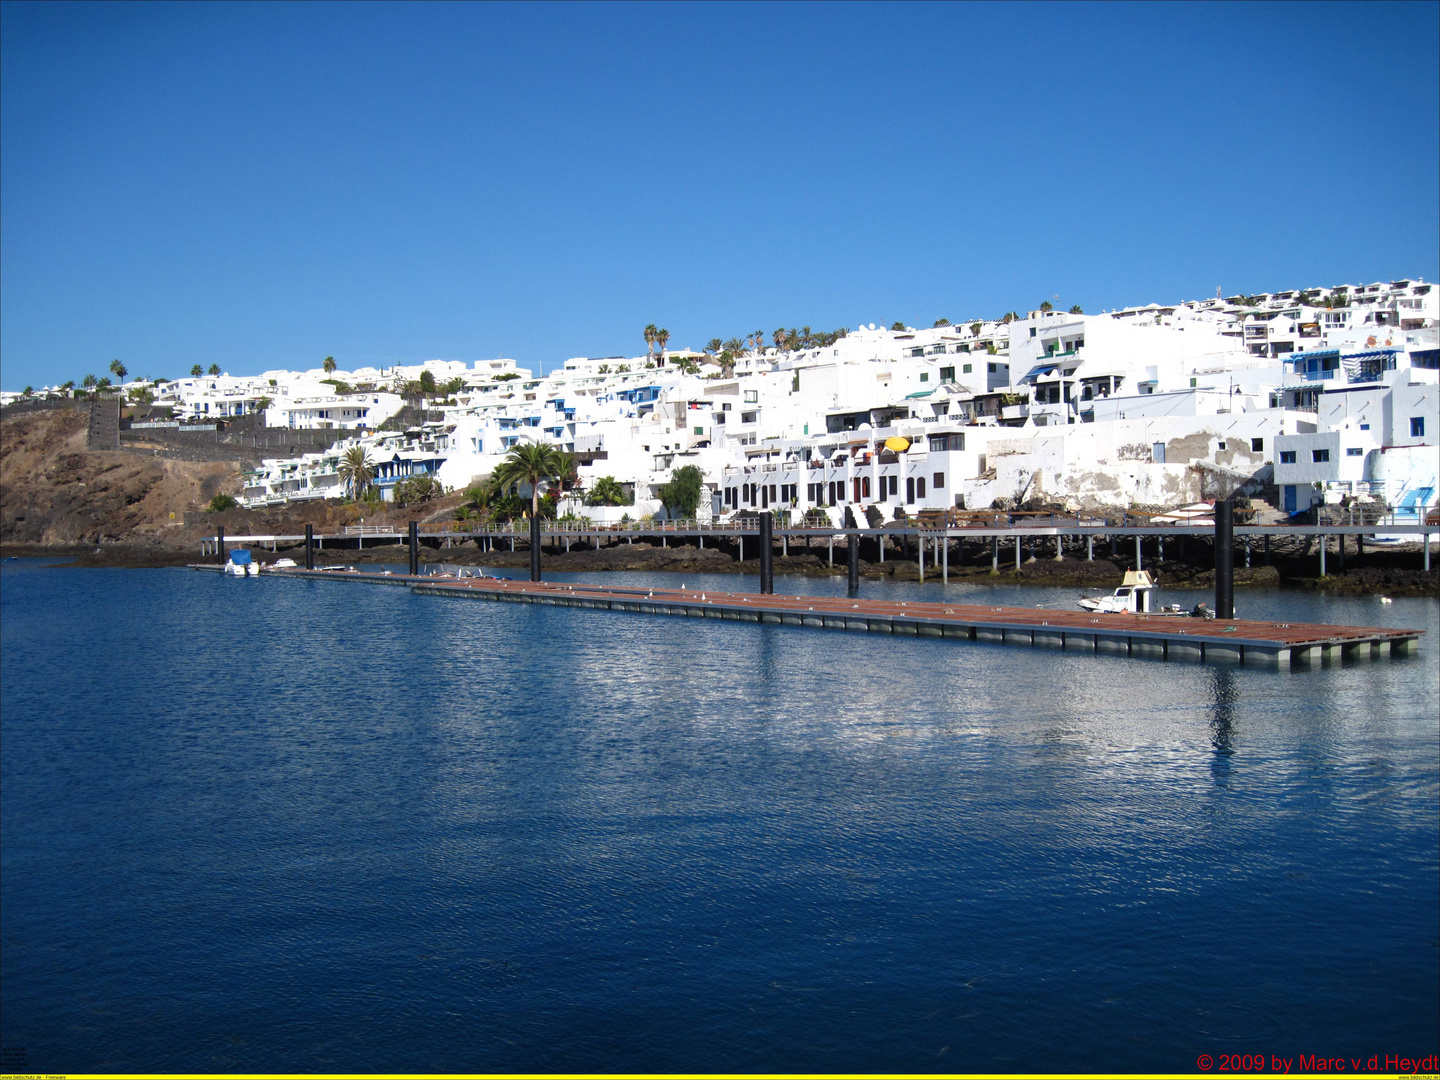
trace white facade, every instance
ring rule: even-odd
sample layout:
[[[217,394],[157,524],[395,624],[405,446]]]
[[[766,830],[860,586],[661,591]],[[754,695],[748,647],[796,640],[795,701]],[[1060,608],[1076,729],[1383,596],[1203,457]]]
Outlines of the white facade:
[[[722,515],[783,508],[797,515],[821,509],[838,524],[845,510],[917,513],[1039,497],[1081,507],[1193,503],[1214,489],[1292,487],[1302,510],[1313,493],[1376,484],[1385,470],[1385,493],[1422,491],[1410,474],[1425,471],[1422,449],[1435,446],[1436,296],[1429,284],[1407,281],[1135,307],[1092,315],[1037,310],[1007,321],[979,320],[924,329],[861,326],[827,345],[801,349],[753,348],[727,362],[685,348],[632,357],[576,357],[541,379],[507,359],[463,366],[447,362],[347,372],[268,373],[256,380],[211,380],[175,391],[192,416],[269,396],[271,423],[376,427],[404,403],[394,390],[428,372],[445,391],[427,403],[445,416],[391,449],[412,448],[447,488],[458,489],[492,472],[517,440],[544,440],[575,455],[583,484],[607,475],[635,488],[635,515],[657,509],[656,491],[681,464],[701,467],[712,497],[707,510]],[[335,409],[366,408],[364,415],[334,416]],[[885,447],[891,438],[906,440],[903,451]],[[335,379],[356,392],[337,395]]]

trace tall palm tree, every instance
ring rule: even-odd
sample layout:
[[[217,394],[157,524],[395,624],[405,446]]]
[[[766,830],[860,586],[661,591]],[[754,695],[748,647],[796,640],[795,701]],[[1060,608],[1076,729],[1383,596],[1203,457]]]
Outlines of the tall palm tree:
[[[655,324],[651,323],[646,326],[643,333],[647,348],[647,360],[653,356],[654,347],[658,331]]]
[[[730,353],[732,357],[740,356],[745,350],[745,345],[738,337],[733,337],[724,343],[723,347],[726,352]]]
[[[758,330],[753,333],[754,347],[758,354],[764,351],[765,344],[765,340],[763,331]]]
[[[365,447],[356,445],[346,450],[341,459],[339,466],[339,474],[351,493],[352,499],[359,500],[374,477],[374,470]]]
[[[783,327],[775,330],[772,335],[772,339],[776,348],[781,349],[786,339],[786,332]]]
[[[117,376],[118,379],[122,384],[128,372],[126,368],[120,360],[114,359],[108,369]]]
[[[665,358],[665,351],[670,335],[669,329],[661,328],[656,331],[655,338],[657,344],[659,348],[659,356],[660,364],[663,366]]]
[[[326,374],[333,374],[336,369],[337,365],[333,356],[327,356],[324,360],[322,364],[323,369]]]
[[[723,350],[724,344],[720,338],[716,337],[709,340],[706,344],[703,351],[708,354],[714,357],[718,357],[719,353]]]
[[[580,478],[578,472],[578,464],[574,455],[562,450],[555,450],[554,476],[562,492],[580,488]]]
[[[532,487],[531,508],[533,517],[537,517],[541,483],[554,478],[558,472],[557,451],[552,445],[538,442],[520,442],[512,446],[507,457],[496,469],[494,475],[496,482],[505,487],[526,483]]]

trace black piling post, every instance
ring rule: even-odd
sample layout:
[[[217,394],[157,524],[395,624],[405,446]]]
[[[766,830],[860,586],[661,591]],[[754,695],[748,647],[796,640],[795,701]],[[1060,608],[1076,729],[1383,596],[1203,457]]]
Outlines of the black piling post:
[[[225,549],[225,536],[223,528],[217,528],[217,544],[218,562],[223,566],[227,560],[227,553]]]
[[[413,520],[409,522],[408,537],[409,559],[409,576],[418,576],[419,568],[418,523]]]
[[[759,515],[759,530],[761,589],[761,594],[774,594],[773,577],[772,526],[773,516],[767,511]]]
[[[542,579],[541,570],[541,523],[537,514],[530,519],[530,581],[539,583]]]
[[[1233,504],[1229,499],[1217,500],[1215,506],[1215,617],[1222,619],[1234,619],[1233,586]]]
[[[305,569],[310,570],[314,570],[314,539],[313,524],[306,524],[305,529],[305,548],[304,561]]]
[[[853,532],[848,535],[847,551],[848,573],[848,589],[850,594],[854,595],[858,592],[859,582],[859,536]]]

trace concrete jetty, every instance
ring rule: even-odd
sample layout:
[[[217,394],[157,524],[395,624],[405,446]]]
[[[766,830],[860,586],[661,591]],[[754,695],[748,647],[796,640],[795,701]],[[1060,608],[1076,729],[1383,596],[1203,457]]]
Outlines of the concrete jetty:
[[[443,597],[579,608],[597,611],[777,624],[794,627],[935,638],[974,643],[1053,649],[1087,654],[1141,657],[1173,662],[1223,664],[1272,669],[1300,668],[1343,659],[1411,655],[1424,631],[1416,630],[1231,619],[1206,620],[1156,614],[1095,614],[1090,612],[921,601],[895,601],[840,597],[812,597],[667,588],[619,587],[492,578],[374,573],[347,569],[311,570],[268,571],[266,575],[410,587],[415,593]]]

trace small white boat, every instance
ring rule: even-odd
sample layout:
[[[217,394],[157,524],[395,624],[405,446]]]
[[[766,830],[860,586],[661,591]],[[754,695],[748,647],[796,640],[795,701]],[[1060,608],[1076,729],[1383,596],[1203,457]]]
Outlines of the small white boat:
[[[251,552],[247,549],[237,549],[230,552],[224,567],[226,573],[239,577],[258,576],[258,565],[252,561]]]
[[[1122,585],[1109,596],[1095,597],[1083,597],[1077,602],[1082,609],[1098,613],[1138,613],[1151,611],[1150,594],[1155,586],[1147,571],[1126,571]]]
[[[297,564],[294,559],[286,558],[279,558],[269,568],[273,570],[288,569],[297,568]]]
[[[1109,596],[1080,598],[1077,603],[1082,609],[1097,613],[1130,613],[1174,617],[1215,618],[1214,612],[1202,601],[1189,611],[1177,603],[1157,608],[1152,605],[1151,598],[1155,585],[1147,571],[1126,571],[1122,584]]]

